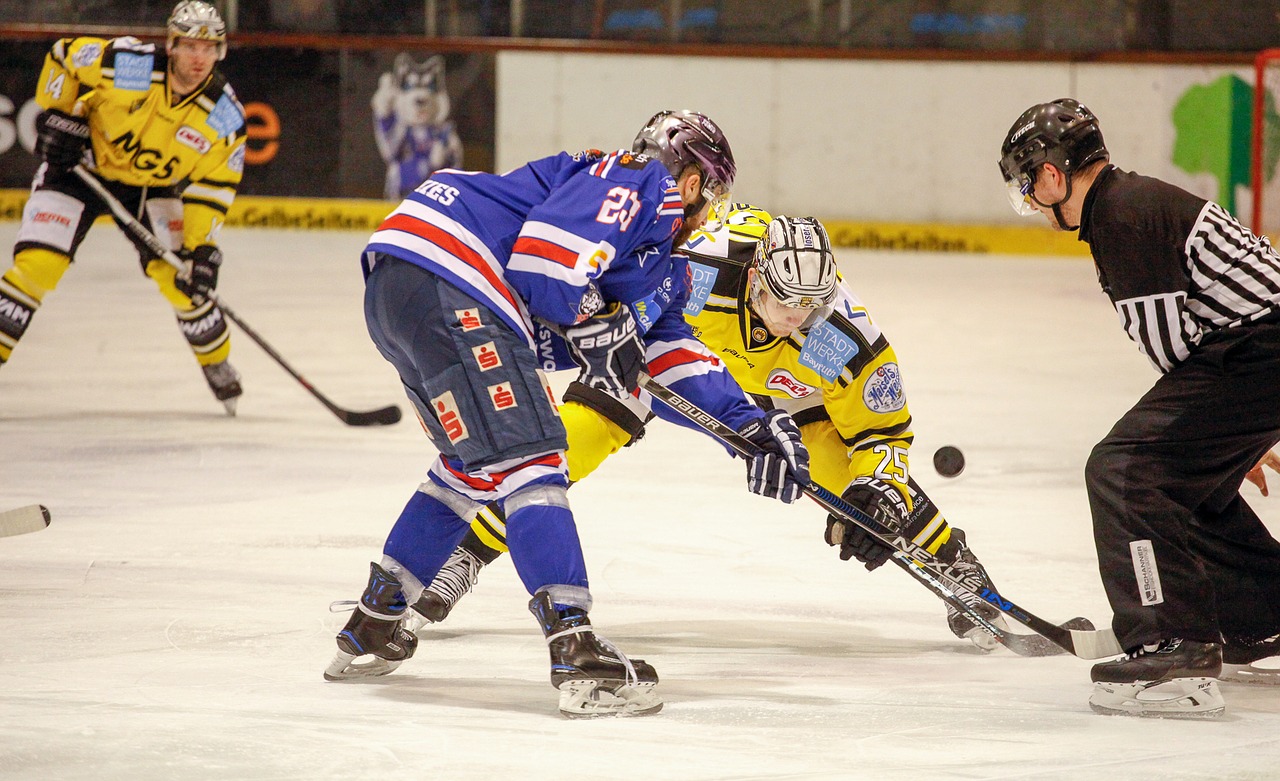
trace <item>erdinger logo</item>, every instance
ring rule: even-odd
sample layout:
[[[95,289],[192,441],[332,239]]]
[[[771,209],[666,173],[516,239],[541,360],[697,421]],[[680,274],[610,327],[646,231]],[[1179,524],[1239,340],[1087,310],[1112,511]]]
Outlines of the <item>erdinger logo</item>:
[[[767,380],[766,387],[772,390],[780,390],[796,399],[805,398],[813,393],[816,389],[801,382],[785,369],[777,369]]]

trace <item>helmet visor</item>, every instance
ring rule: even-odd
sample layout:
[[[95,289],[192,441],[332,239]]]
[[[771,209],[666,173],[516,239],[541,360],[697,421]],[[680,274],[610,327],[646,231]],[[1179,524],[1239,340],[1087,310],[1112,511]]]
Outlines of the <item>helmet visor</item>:
[[[710,178],[702,189],[702,196],[710,206],[706,220],[702,229],[708,232],[714,232],[718,230],[724,225],[729,213],[731,193],[728,187],[716,180]]]
[[[752,309],[774,336],[785,336],[813,325],[828,309],[826,302],[807,296],[790,300],[784,300],[770,292],[758,272],[753,277],[751,296]]]
[[[1016,213],[1022,216],[1034,216],[1039,213],[1033,201],[1034,184],[1029,176],[1025,174],[1017,174],[1013,178],[1005,179],[1006,191],[1012,207]]]

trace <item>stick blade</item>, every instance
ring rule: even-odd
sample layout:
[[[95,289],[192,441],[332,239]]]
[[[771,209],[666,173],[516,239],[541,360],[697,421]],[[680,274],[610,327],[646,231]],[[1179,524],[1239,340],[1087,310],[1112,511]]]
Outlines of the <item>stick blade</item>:
[[[353,426],[393,425],[402,419],[402,413],[399,407],[394,404],[386,407],[365,412],[351,411],[343,411],[339,416],[344,423]]]
[[[51,515],[47,507],[39,504],[33,504],[4,512],[0,512],[0,537],[18,535],[38,531],[47,527],[51,520]]]

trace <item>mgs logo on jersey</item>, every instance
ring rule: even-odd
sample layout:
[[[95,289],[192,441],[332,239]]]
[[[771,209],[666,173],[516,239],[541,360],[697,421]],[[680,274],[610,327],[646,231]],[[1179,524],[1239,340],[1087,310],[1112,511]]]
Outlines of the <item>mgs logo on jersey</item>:
[[[437,418],[446,436],[451,443],[455,444],[468,438],[469,432],[461,417],[457,404],[451,391],[448,391],[432,399],[431,403]]]
[[[891,362],[879,367],[867,380],[863,389],[863,400],[869,410],[882,414],[901,410],[905,405],[905,398],[899,369],[896,363]]]
[[[718,269],[696,262],[690,261],[688,265],[690,274],[689,287],[690,293],[684,311],[687,316],[696,316],[701,313],[709,298],[718,274]]]
[[[766,383],[766,387],[773,390],[780,390],[795,399],[802,399],[812,394],[816,389],[806,384],[801,382],[785,369],[779,369],[770,375]]]
[[[799,364],[815,371],[819,376],[828,381],[833,381],[840,376],[849,360],[859,352],[859,347],[856,341],[825,320],[810,329],[806,337],[798,360]]]

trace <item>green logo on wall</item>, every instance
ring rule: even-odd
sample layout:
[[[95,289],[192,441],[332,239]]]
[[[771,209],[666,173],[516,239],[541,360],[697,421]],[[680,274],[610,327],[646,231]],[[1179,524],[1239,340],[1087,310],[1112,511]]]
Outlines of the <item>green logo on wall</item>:
[[[1191,87],[1174,106],[1172,118],[1176,131],[1172,162],[1187,173],[1209,173],[1218,180],[1218,195],[1214,200],[1236,215],[1236,187],[1250,184],[1253,87],[1233,73],[1208,84]],[[1274,177],[1280,149],[1280,115],[1277,115],[1274,97],[1267,92],[1265,103],[1267,141],[1263,171],[1267,182]]]

